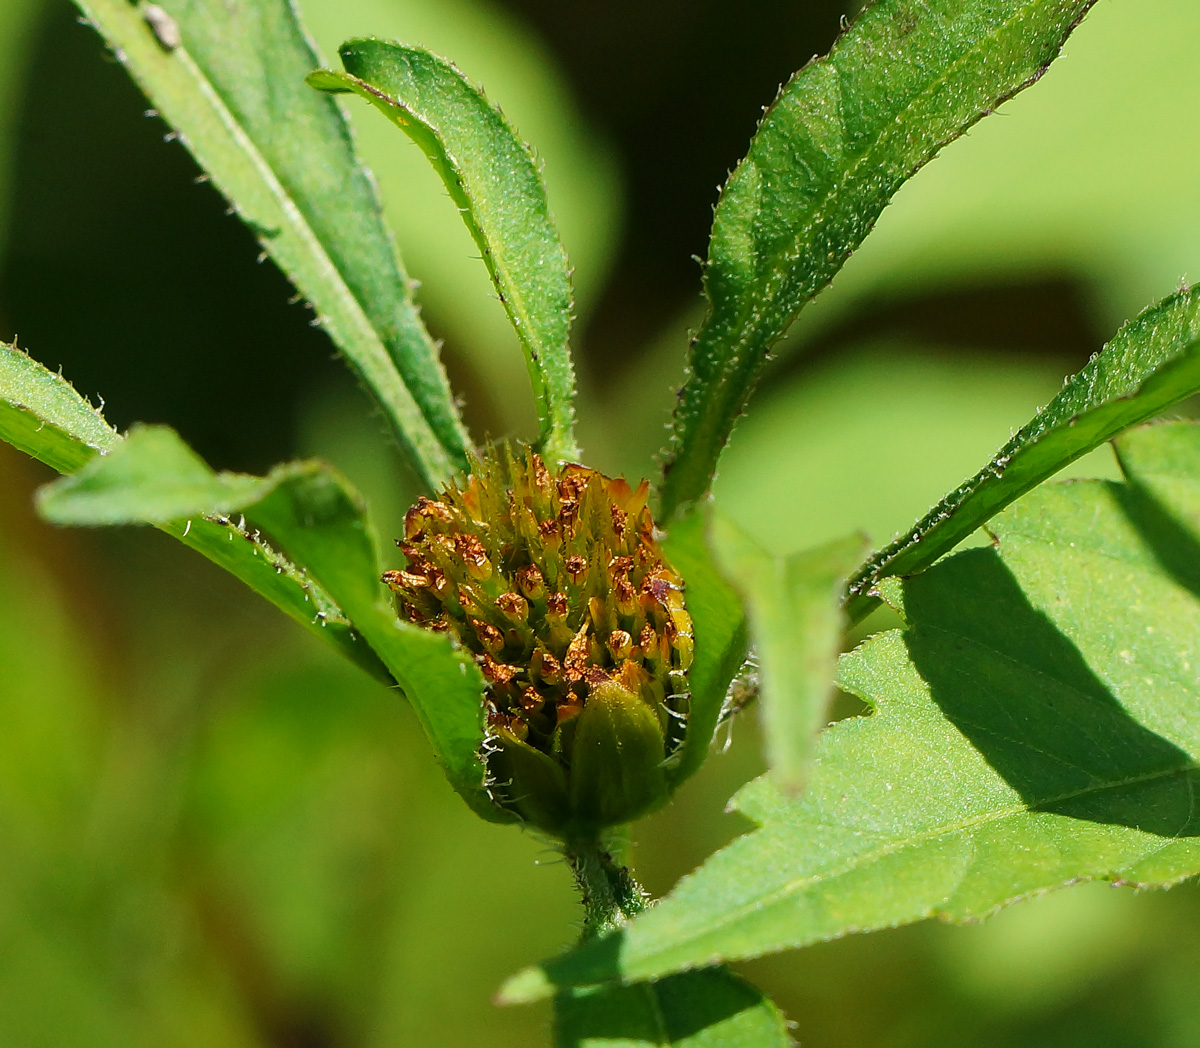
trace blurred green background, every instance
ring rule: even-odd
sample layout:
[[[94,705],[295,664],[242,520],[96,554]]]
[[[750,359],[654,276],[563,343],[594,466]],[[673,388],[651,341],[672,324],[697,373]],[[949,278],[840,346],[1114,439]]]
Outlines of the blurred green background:
[[[402,700],[358,675],[218,571],[155,532],[56,532],[33,519],[29,494],[47,472],[0,447],[0,1046],[307,1048],[540,1045],[548,1040],[547,1009],[495,1010],[489,998],[503,976],[570,941],[578,919],[565,867],[533,837],[474,820],[441,779]],[[767,545],[784,552],[860,527],[882,542],[975,468],[1129,315],[1200,271],[1200,10],[1189,0],[1102,0],[1043,82],[972,131],[901,192],[869,241],[795,328],[720,468],[717,498]],[[171,422],[218,467],[258,470],[293,454],[322,454],[365,489],[387,534],[412,495],[372,413],[286,286],[197,172],[66,0],[0,0],[0,330],[105,403],[113,423]],[[698,271],[716,186],[741,152],[780,80],[831,42],[845,7],[836,0],[617,0],[564,4],[555,0],[301,0],[306,20],[325,55],[351,34],[395,35],[447,54],[489,91],[538,150],[578,281],[582,435],[589,462],[613,472],[647,473],[679,378],[687,329],[699,319]],[[1191,1048],[1200,1043],[1200,894],[1193,885],[1144,896],[1091,884],[1017,906],[974,928],[928,924],[829,944],[743,966],[788,1012],[804,1045],[1140,1046]],[[351,106],[355,125],[476,434],[531,436],[532,408],[518,352],[460,221],[416,150],[363,107]],[[657,893],[745,826],[721,810],[730,793],[760,769],[751,716],[670,809],[636,827],[639,868]],[[1076,475],[1112,475],[1111,456],[1100,451],[1075,467]]]

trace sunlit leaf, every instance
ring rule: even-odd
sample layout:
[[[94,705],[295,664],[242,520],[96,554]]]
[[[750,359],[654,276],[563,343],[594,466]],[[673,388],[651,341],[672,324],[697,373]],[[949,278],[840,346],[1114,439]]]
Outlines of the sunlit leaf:
[[[309,76],[310,85],[329,91],[353,91],[373,104],[420,146],[438,172],[477,245],[523,348],[539,414],[542,451],[554,461],[578,459],[573,432],[574,378],[568,343],[572,303],[567,259],[548,207],[540,173],[530,149],[522,143],[502,113],[451,64],[419,48],[373,38],[350,40],[339,49],[346,74],[321,70]]]
[[[1005,506],[1082,455],[1129,427],[1149,419],[1173,404],[1200,390],[1200,288],[1177,293],[1132,320],[1079,373],[1067,380],[1062,391],[995,455],[983,469],[939,502],[905,534],[874,555],[851,580],[849,605],[852,615],[860,616],[876,603],[869,591],[884,577],[916,573],[931,564]]]
[[[109,450],[118,444],[121,438],[105,421],[102,415],[61,376],[50,371],[13,345],[0,343],[0,438],[62,473],[78,469],[98,452]]]
[[[241,508],[261,483],[256,477],[229,473],[216,474],[168,427],[135,426],[106,456],[93,458],[78,471],[38,491],[37,503],[41,515],[57,524],[91,526],[132,523],[163,524],[205,513],[213,515]]]
[[[157,526],[223,568],[377,678],[390,682],[391,677],[370,648],[355,634],[339,608],[327,594],[259,536],[227,517],[162,520]],[[122,438],[64,378],[54,374],[16,348],[0,343],[0,438],[61,472],[73,472],[93,461],[98,453],[114,454],[122,447]]]
[[[912,579],[888,581],[886,595],[906,620],[906,628],[874,636],[842,660],[839,684],[872,704],[873,714],[844,720],[824,734],[807,791],[791,800],[763,777],[744,789],[734,803],[761,827],[716,854],[662,901],[617,933],[517,977],[504,991],[508,999],[531,999],[567,986],[646,978],[936,916],[957,920],[979,917],[1017,899],[1087,879],[1146,886],[1170,884],[1200,872],[1200,811],[1195,804],[1200,750],[1200,502],[1200,438],[1191,424],[1151,427],[1124,445],[1138,465],[1134,483],[1077,482],[1043,486],[993,521],[996,545],[958,553]],[[1179,478],[1187,500],[1160,484],[1160,502],[1135,480],[1166,474]]]
[[[76,0],[81,8],[243,221],[313,307],[320,322],[380,405],[431,488],[465,465],[468,441],[433,343],[419,317],[406,276],[382,219],[371,180],[355,156],[346,123],[334,100],[306,88],[303,78],[319,64],[287,0],[231,5],[215,0],[163,0],[158,4],[133,5],[124,0]]]
[[[768,352],[800,308],[831,280],[902,184],[943,147],[1022,88],[1039,78],[1094,0],[881,0],[868,6],[827,57],[809,64],[791,79],[765,114],[747,155],[728,180],[716,210],[704,281],[711,310],[691,348],[688,376],[676,410],[661,494],[662,518],[706,493],[719,455],[762,370]]]
[[[1142,426],[1122,434],[1114,443],[1119,465],[1132,485],[1147,495],[1171,516],[1160,518],[1160,524],[1165,528],[1171,520],[1193,538],[1200,538],[1200,478],[1192,466],[1200,457],[1200,427],[1183,424]],[[1171,546],[1182,556],[1189,552],[1188,536],[1184,533]]]

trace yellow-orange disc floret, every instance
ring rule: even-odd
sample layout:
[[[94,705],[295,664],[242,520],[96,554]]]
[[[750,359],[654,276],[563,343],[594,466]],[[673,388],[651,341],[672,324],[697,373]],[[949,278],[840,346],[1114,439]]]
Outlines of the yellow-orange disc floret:
[[[475,656],[486,682],[486,711],[495,753],[507,754],[491,777],[502,784],[501,772],[521,778],[521,766],[531,764],[533,779],[547,778],[554,793],[561,775],[564,796],[532,804],[520,794],[529,782],[493,789],[497,800],[554,833],[570,823],[623,821],[636,814],[625,801],[600,802],[580,796],[580,765],[593,759],[575,751],[576,722],[593,706],[620,707],[657,740],[659,765],[678,747],[685,730],[688,700],[687,675],[693,652],[692,625],[684,604],[683,582],[659,549],[647,503],[648,483],[633,489],[624,481],[575,464],[553,474],[536,453],[506,451],[472,463],[472,473],[447,487],[438,500],[422,498],[408,512],[400,546],[408,561],[406,569],[385,573],[402,617],[431,629],[450,632]]]

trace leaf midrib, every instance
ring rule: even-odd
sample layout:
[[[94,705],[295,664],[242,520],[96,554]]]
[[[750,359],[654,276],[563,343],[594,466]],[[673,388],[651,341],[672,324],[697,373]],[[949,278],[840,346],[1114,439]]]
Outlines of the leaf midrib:
[[[673,941],[667,949],[650,953],[648,957],[677,950],[681,947],[699,941],[755,912],[810,887],[841,876],[905,849],[1015,816],[1026,814],[1105,790],[1125,788],[1200,770],[1196,761],[1191,760],[1175,768],[1158,770],[1116,781],[1093,785],[1039,800],[1036,805],[1020,804],[946,824],[857,855],[849,862],[832,870],[792,880],[770,892],[757,895],[702,931]],[[806,823],[802,818],[788,824],[799,827]],[[761,828],[756,833],[766,832]]]
[[[1103,412],[1135,397],[1149,380],[1167,368],[1175,366],[1198,342],[1193,340],[1163,358],[1149,371],[1141,375],[1136,386],[1119,393],[1111,389],[1097,401],[1095,387],[1105,377],[1094,370],[1101,355],[1127,334],[1127,327],[1120,332],[1069,381],[1073,383],[1086,375],[1087,389],[1085,403],[1065,405],[1059,401],[1068,391],[1068,386],[995,453],[987,464],[934,505],[907,531],[872,555],[850,580],[848,586],[849,600],[868,598],[873,585],[896,573],[896,564],[932,534],[937,538],[948,528],[952,528],[957,513],[975,497],[991,488],[1005,504],[1011,501],[993,482],[1002,482],[1004,474],[1013,463],[1025,463],[1057,433],[1071,430],[1080,418]],[[1057,469],[1078,458],[1085,451],[1077,451],[1059,463]],[[956,541],[941,550],[945,553],[970,532],[963,532]],[[994,511],[985,509],[985,515],[978,527],[982,527]],[[907,574],[921,570],[919,566],[900,569]],[[1152,310],[1165,306],[1160,302]],[[1050,414],[1057,404],[1057,413]]]
[[[826,192],[818,196],[811,220],[792,239],[792,245],[783,254],[783,265],[771,267],[776,273],[784,273],[776,290],[760,296],[753,296],[752,301],[778,310],[778,300],[787,283],[786,273],[805,253],[813,229],[817,228],[862,166],[877,155],[882,143],[893,140],[890,134],[877,137],[869,147],[852,162],[841,179],[833,181]],[[950,75],[966,64],[970,57],[979,51],[983,42],[989,39],[996,39],[1014,23],[1022,20],[1038,0],[1031,0],[1020,8],[1020,14],[1003,21],[968,51],[945,67],[946,73],[931,80],[900,109],[888,126],[910,113],[916,104],[950,79]],[[760,323],[748,326],[748,333],[735,343],[736,351],[731,355],[736,361],[742,350],[757,343]],[[993,102],[997,107],[1036,80],[1042,74],[1038,72]],[[939,149],[962,135],[965,127],[941,144]],[[832,55],[823,60],[841,74],[840,68],[831,61]],[[914,171],[928,162],[927,158],[918,162]],[[981,113],[971,123],[982,119]],[[763,316],[765,311],[760,310],[758,315]]]
[[[387,381],[388,409],[406,418],[405,435],[428,463],[445,476],[454,471],[448,453],[436,436],[427,418],[405,383],[385,345],[374,328],[361,302],[346,283],[340,271],[299,207],[277,177],[266,159],[237,119],[221,93],[207,76],[184,44],[172,52],[235,145],[249,162],[288,222],[291,230],[316,263],[319,278],[337,299],[345,311],[359,343],[367,352],[363,354],[372,366],[371,383]]]

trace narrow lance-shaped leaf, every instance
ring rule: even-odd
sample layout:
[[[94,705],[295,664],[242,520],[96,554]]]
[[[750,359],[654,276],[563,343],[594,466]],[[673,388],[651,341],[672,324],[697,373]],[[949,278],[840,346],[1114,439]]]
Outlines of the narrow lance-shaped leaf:
[[[320,322],[381,407],[431,489],[465,466],[468,441],[433,343],[412,300],[410,285],[383,221],[371,179],[355,155],[347,125],[335,102],[306,88],[303,78],[319,63],[287,0],[231,5],[215,0],[162,0],[156,5],[118,0],[76,0],[157,109],[315,311]]]
[[[38,508],[52,522],[77,525],[163,523],[177,518],[245,512],[334,598],[410,699],[438,758],[452,784],[483,817],[498,821],[509,820],[487,797],[479,751],[483,736],[482,678],[473,660],[444,636],[400,621],[380,582],[375,539],[360,498],[336,471],[318,462],[279,466],[264,478],[213,472],[173,431],[165,427],[144,427],[133,430],[117,449],[39,491]]]
[[[685,599],[694,634],[694,659],[688,674],[690,695],[686,734],[675,764],[667,770],[676,785],[695,772],[707,756],[730,683],[746,658],[748,641],[745,617],[738,595],[724,578],[714,561],[706,539],[708,516],[706,509],[700,508],[672,524],[662,543],[668,559],[685,580]]]
[[[764,366],[768,352],[801,307],[831,280],[902,184],[945,145],[1022,88],[1039,78],[1094,0],[880,0],[868,6],[827,57],[810,63],[789,81],[764,116],[747,155],[727,181],[716,210],[704,282],[711,309],[689,354],[689,372],[676,409],[661,493],[662,520],[706,493],[721,451]]]
[[[994,520],[995,546],[956,553],[915,578],[885,582],[886,595],[906,619],[906,628],[876,635],[842,660],[839,684],[870,702],[873,714],[844,720],[823,734],[809,787],[797,798],[788,798],[763,777],[736,797],[736,808],[761,827],[714,855],[665,899],[620,931],[518,977],[505,990],[506,999],[530,999],[569,986],[653,978],[677,971],[937,916],[953,920],[977,918],[1024,897],[1089,878],[1151,888],[1200,873],[1200,765],[1200,427],[1176,423],[1129,436],[1123,460],[1137,463],[1130,483],[1076,482],[1043,486]],[[1145,481],[1170,475],[1170,484]]]
[[[648,1048],[792,1048],[794,1043],[787,1030],[786,1021],[774,1004],[748,983],[722,968],[710,968],[633,986],[592,988],[566,992],[555,998],[555,1048]]]
[[[574,439],[574,378],[568,343],[572,304],[567,258],[548,208],[541,175],[529,148],[523,144],[501,112],[450,63],[417,47],[372,38],[351,40],[339,48],[346,74],[322,70],[309,76],[310,85],[328,91],[354,91],[378,108],[423,150],[439,174],[476,243],[523,348],[541,423],[540,444],[547,457],[558,462],[579,458]]]
[[[741,594],[745,603],[761,684],[759,700],[766,758],[775,780],[783,791],[799,791],[808,775],[813,741],[826,722],[835,666],[844,628],[844,617],[840,605],[846,578],[866,548],[863,536],[855,535],[783,558],[772,556],[726,517],[714,513],[711,535],[714,552],[727,578]]]
[[[878,602],[870,593],[883,577],[916,573],[928,566],[1006,506],[1072,461],[1129,427],[1154,417],[1171,405],[1200,391],[1200,287],[1174,294],[1129,322],[1089,364],[1065,383],[1063,390],[1007,443],[982,470],[944,498],[905,534],[877,553],[851,578],[848,607],[853,618],[860,618]]]
[[[392,678],[366,643],[352,629],[341,611],[328,595],[255,533],[227,518],[208,519],[198,516],[193,519],[165,522],[157,526],[226,570],[376,678],[389,682]],[[62,473],[76,471],[100,453],[113,452],[123,439],[69,383],[14,347],[0,343],[0,438]]]

